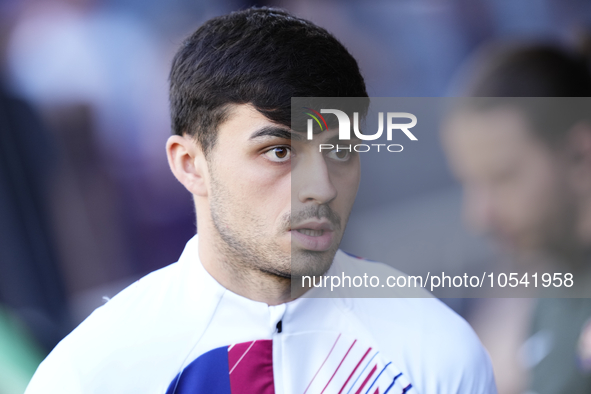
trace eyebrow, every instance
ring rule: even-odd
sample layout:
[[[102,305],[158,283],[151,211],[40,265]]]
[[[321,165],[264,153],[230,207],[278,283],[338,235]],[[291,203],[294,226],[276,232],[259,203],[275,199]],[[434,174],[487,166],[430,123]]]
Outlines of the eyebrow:
[[[249,138],[251,140],[263,137],[274,137],[284,139],[300,140],[303,138],[299,134],[295,133],[288,129],[282,127],[272,126],[266,126],[254,132]]]

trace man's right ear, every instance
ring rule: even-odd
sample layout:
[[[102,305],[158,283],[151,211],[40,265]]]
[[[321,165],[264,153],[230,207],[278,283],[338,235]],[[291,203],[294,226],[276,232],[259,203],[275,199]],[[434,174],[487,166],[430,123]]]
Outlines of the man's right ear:
[[[166,145],[167,156],[169,165],[174,175],[181,184],[183,184],[188,191],[197,196],[207,196],[209,183],[207,162],[205,158],[204,153],[199,143],[191,137],[186,135],[182,136],[174,135],[168,138]]]

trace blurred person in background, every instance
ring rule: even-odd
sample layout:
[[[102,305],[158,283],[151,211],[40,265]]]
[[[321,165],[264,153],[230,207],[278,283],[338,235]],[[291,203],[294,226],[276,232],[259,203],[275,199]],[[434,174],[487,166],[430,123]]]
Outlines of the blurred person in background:
[[[444,128],[443,139],[451,166],[464,188],[464,215],[472,228],[495,239],[500,247],[511,254],[529,270],[544,272],[553,267],[558,272],[572,272],[576,280],[583,282],[591,270],[591,110],[590,101],[582,98],[591,96],[591,78],[586,57],[558,44],[532,44],[489,47],[481,52],[469,71],[470,75],[465,81],[465,95],[474,99],[451,116]],[[530,392],[540,394],[591,393],[591,300],[587,298],[541,298],[537,302],[531,323],[530,337],[522,348],[524,366],[531,368]],[[567,102],[544,99],[554,97],[577,98]],[[532,98],[523,100],[510,98]]]
[[[62,338],[71,329],[62,274],[54,242],[49,211],[49,183],[53,180],[55,159],[54,145],[44,126],[31,107],[24,101],[13,97],[0,83],[0,394],[22,393],[37,364]]]
[[[168,136],[169,124],[166,96],[167,57],[159,36],[135,14],[106,1],[96,0],[27,0],[11,33],[7,46],[7,70],[11,87],[39,108],[52,130],[62,152],[60,174],[55,183],[55,198],[56,234],[63,260],[69,293],[76,297],[86,290],[122,280],[131,281],[146,272],[159,267],[159,254],[150,247],[152,238],[173,237],[179,230],[180,207],[188,203],[170,176],[166,162],[161,156],[161,148]],[[84,318],[90,310],[76,312],[78,320]]]
[[[51,182],[54,178],[57,156],[55,142],[37,113],[28,102],[7,89],[5,69],[4,49],[20,7],[18,2],[2,1],[0,5],[0,269],[0,394],[22,394],[40,361],[72,328],[69,316],[60,262],[53,237],[49,198]]]

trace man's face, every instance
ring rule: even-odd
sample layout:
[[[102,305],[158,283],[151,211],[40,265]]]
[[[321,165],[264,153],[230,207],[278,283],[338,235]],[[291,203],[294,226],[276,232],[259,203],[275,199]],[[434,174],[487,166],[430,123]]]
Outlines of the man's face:
[[[318,143],[337,134],[327,131],[315,137],[314,145],[304,139],[305,133],[292,134],[288,128],[273,123],[249,105],[235,105],[229,118],[219,126],[217,140],[208,157],[210,177],[209,198],[212,220],[219,235],[219,247],[227,259],[232,259],[232,263],[282,277],[301,274],[302,269],[307,275],[311,269],[322,274],[330,265],[340,242],[355,196],[359,181],[359,158],[346,152],[318,152]]]
[[[464,187],[464,213],[468,222],[477,230],[490,235],[511,252],[546,251],[563,251],[574,238],[574,206],[571,193],[567,183],[566,164],[558,149],[551,148],[535,136],[523,115],[514,109],[499,108],[481,112],[460,111],[451,117],[444,130],[444,143],[451,166]]]

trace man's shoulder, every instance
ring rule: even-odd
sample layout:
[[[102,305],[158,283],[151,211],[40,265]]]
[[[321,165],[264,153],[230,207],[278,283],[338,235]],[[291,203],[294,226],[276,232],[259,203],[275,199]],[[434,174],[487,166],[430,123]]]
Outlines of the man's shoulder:
[[[414,381],[425,392],[496,393],[490,357],[467,321],[423,288],[418,288],[413,291],[400,291],[392,290],[383,293],[379,298],[357,297],[349,301],[352,307],[352,312],[363,322],[389,357],[396,362],[407,365]],[[365,259],[345,253],[339,253],[339,259],[344,271],[371,274],[379,277],[381,282],[388,277],[409,279],[411,277],[386,264]]]
[[[169,382],[177,372],[173,367],[181,364],[187,350],[207,324],[207,316],[214,302],[208,302],[208,297],[215,297],[217,293],[200,286],[200,279],[193,277],[181,263],[175,263],[147,275],[129,286],[96,310],[71,333],[59,343],[38,369],[26,393],[53,393],[63,379],[69,380],[68,384],[81,389],[73,389],[72,392],[88,391],[90,386],[93,392],[115,392],[137,392],[143,388],[142,383],[150,381]]]
[[[153,320],[156,313],[165,313],[178,306],[177,301],[182,301],[183,285],[182,281],[181,266],[177,262],[147,274],[125,288],[91,313],[67,338],[74,337],[83,333],[108,330],[119,329],[125,326],[135,326],[144,324],[149,320]],[[157,330],[157,326],[152,328]]]

